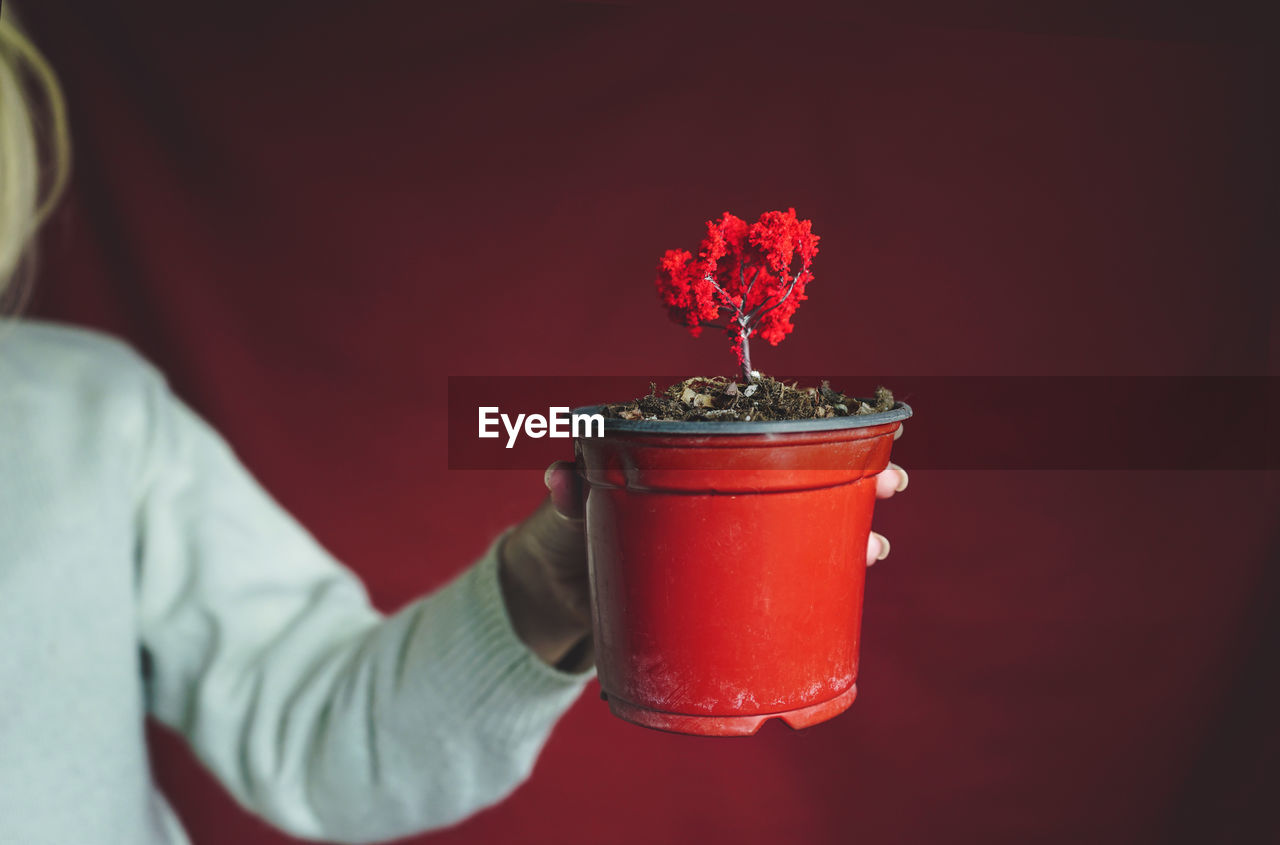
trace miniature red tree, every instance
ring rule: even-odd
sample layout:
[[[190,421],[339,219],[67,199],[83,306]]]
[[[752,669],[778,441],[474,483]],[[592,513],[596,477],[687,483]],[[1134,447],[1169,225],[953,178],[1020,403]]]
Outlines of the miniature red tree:
[[[667,250],[659,263],[656,287],[673,320],[689,327],[696,338],[705,325],[726,330],[746,382],[755,381],[748,341],[757,335],[775,346],[795,328],[790,319],[806,296],[805,287],[813,278],[811,266],[819,238],[811,232],[811,220],[798,220],[793,207],[786,212],[768,211],[753,225],[727,212],[719,220],[707,221],[707,235],[696,258],[684,250]]]

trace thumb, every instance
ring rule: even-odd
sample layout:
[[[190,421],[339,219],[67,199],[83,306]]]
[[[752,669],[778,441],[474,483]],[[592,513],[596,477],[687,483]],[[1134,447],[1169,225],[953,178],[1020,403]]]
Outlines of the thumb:
[[[566,519],[579,520],[583,518],[584,512],[582,480],[577,471],[575,464],[565,461],[556,461],[549,466],[544,474],[544,483],[547,487],[552,505],[556,512]]]

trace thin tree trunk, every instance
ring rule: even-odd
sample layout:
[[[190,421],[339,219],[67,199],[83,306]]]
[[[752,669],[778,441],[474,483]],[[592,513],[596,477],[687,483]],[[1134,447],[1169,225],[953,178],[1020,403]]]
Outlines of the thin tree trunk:
[[[742,371],[744,378],[744,383],[750,384],[754,381],[753,370],[751,363],[749,348],[749,336],[750,332],[744,328],[740,331],[742,358]]]

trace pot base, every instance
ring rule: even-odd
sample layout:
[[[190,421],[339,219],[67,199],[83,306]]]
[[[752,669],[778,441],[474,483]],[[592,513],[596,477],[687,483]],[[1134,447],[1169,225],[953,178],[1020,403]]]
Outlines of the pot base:
[[[801,729],[828,720],[848,709],[855,699],[857,690],[855,684],[834,698],[805,707],[772,713],[730,716],[715,716],[680,714],[648,709],[602,692],[600,697],[607,701],[612,713],[623,720],[648,728],[680,734],[711,736],[747,736],[755,734],[768,719],[780,718],[792,729]]]

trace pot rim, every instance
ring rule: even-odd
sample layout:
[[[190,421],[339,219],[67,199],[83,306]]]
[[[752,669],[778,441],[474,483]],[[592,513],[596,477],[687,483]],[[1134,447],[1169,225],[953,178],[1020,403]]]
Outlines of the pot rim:
[[[868,427],[902,421],[912,417],[911,406],[903,402],[896,402],[890,410],[868,414],[816,419],[760,421],[732,421],[720,422],[708,420],[681,421],[661,420],[626,420],[604,416],[605,432],[621,432],[642,434],[713,435],[773,434],[828,431]],[[573,408],[572,414],[603,414],[604,404]],[[875,400],[853,397],[869,403]]]

